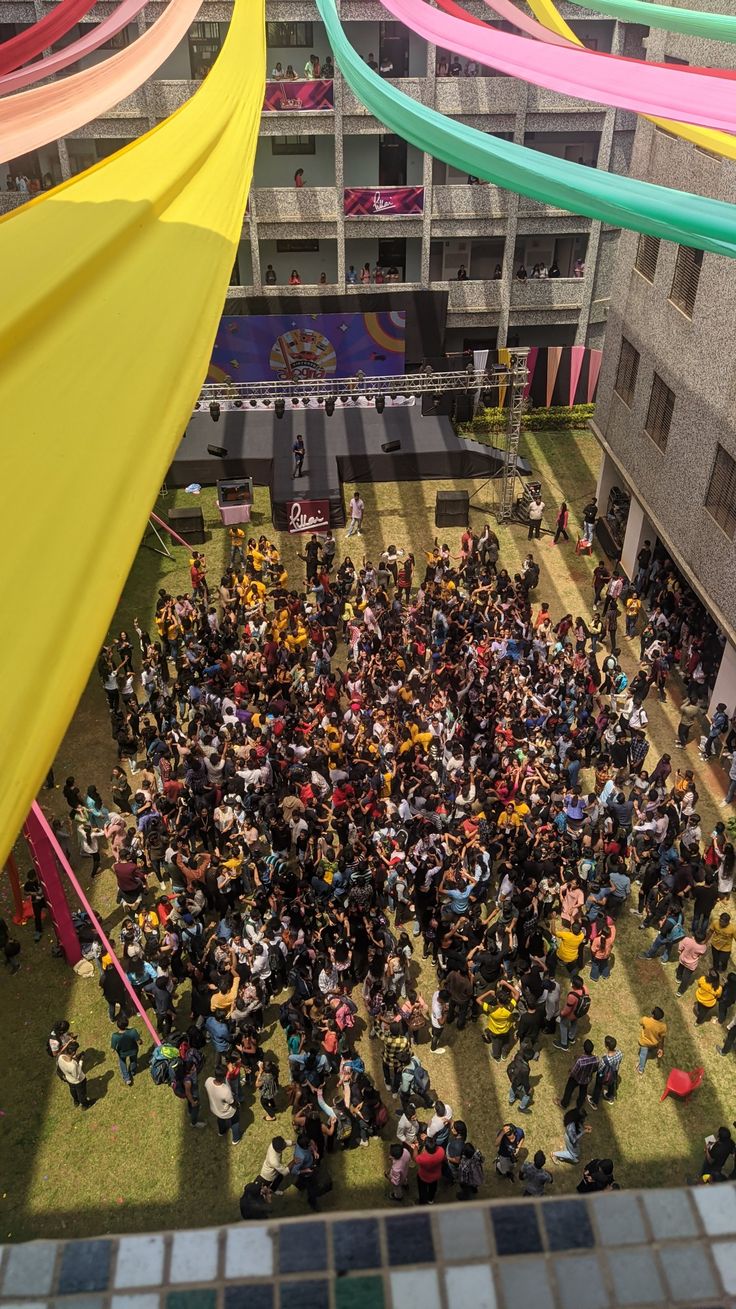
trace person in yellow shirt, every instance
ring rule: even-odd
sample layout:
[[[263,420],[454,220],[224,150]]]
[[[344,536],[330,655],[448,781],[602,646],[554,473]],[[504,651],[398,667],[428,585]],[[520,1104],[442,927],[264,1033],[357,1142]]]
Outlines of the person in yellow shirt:
[[[242,528],[237,525],[233,525],[229,527],[230,547],[230,556],[229,565],[231,568],[245,564],[244,542],[246,538],[245,533]]]
[[[715,1013],[715,1008],[723,990],[718,973],[712,969],[708,974],[700,977],[697,983],[695,996],[696,1006],[696,1024],[701,1025],[711,1019]]]
[[[552,930],[557,940],[557,958],[565,967],[572,977],[578,970],[580,951],[585,939],[585,933],[578,919],[573,919],[567,928],[553,919],[551,925]]]
[[[639,1049],[639,1063],[637,1071],[640,1075],[644,1074],[648,1060],[654,1054],[660,1060],[664,1054],[664,1044],[668,1026],[664,1020],[664,1011],[656,1005],[650,1015],[640,1018]]]
[[[736,938],[736,926],[732,923],[730,914],[716,910],[711,917],[707,939],[711,945],[714,969],[719,973],[724,972],[728,965],[733,943]]]
[[[491,988],[477,998],[482,1010],[487,1016],[486,1030],[483,1034],[483,1040],[490,1045],[493,1059],[498,1062],[507,1055],[512,1043],[516,1009],[520,992],[508,982],[502,980],[497,983],[496,989]]]
[[[636,595],[632,595],[625,601],[625,622],[626,636],[631,639],[634,636],[638,619],[641,609],[641,599]]]
[[[516,807],[513,802],[508,802],[499,816],[497,822],[497,826],[500,831],[505,831],[509,829],[518,829],[522,824],[522,817],[517,811]]]

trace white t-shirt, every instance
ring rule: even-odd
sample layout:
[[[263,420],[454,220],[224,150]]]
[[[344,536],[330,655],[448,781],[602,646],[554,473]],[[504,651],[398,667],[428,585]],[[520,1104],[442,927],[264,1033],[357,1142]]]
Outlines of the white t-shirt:
[[[350,503],[351,518],[357,521],[361,521],[364,513],[364,503],[360,497],[352,496]]]
[[[228,1119],[233,1117],[236,1108],[230,1087],[224,1082],[218,1085],[212,1076],[205,1081],[205,1087],[211,1112],[219,1119]]]

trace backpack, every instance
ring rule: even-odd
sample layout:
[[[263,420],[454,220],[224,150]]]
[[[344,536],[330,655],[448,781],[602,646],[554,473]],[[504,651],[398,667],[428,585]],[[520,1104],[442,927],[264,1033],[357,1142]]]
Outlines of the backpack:
[[[589,1012],[591,1002],[589,994],[577,994],[577,1004],[575,1014],[575,1021],[585,1016]]]
[[[352,1029],[355,1025],[355,1014],[354,1009],[347,1002],[344,997],[338,1005],[334,1012],[334,1016],[336,1025],[341,1032],[347,1029]]]
[[[388,1123],[389,1117],[388,1111],[385,1105],[381,1101],[376,1110],[374,1124],[377,1130],[381,1130]]]
[[[412,1081],[412,1090],[421,1096],[426,1095],[429,1089],[430,1083],[430,1077],[426,1069],[419,1064],[414,1070]]]
[[[285,961],[283,953],[277,944],[272,943],[268,945],[268,963],[272,974],[281,977],[285,970]]]
[[[259,1094],[262,1100],[271,1100],[275,1099],[278,1092],[278,1085],[276,1077],[271,1073],[264,1073],[261,1078],[259,1090]]]
[[[351,1115],[346,1111],[344,1107],[338,1107],[335,1112],[336,1122],[335,1137],[339,1145],[345,1149],[350,1148],[354,1134],[355,1123]]]
[[[150,1072],[155,1085],[173,1085],[180,1070],[181,1059],[178,1048],[172,1044],[163,1043],[154,1050],[150,1062]]]
[[[358,1073],[365,1073],[365,1065],[363,1059],[358,1055],[353,1055],[352,1058],[344,1060],[344,1066],[349,1068]]]

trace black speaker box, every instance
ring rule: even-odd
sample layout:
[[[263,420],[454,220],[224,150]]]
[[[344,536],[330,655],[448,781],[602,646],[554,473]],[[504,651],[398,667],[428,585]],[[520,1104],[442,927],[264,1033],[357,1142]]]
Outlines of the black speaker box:
[[[467,527],[469,519],[469,493],[465,491],[439,491],[436,496],[435,517],[435,526],[458,526]]]
[[[190,544],[204,544],[206,540],[204,526],[203,512],[201,506],[195,506],[170,509],[167,514],[169,525]]]

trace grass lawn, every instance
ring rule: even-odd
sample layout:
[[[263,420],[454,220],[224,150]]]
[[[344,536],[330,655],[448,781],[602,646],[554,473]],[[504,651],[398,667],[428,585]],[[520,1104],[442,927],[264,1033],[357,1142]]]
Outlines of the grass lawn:
[[[245,1142],[235,1152],[215,1134],[211,1120],[205,1133],[190,1130],[181,1103],[142,1072],[131,1091],[123,1086],[109,1047],[111,1026],[95,980],[81,981],[50,955],[50,934],[36,946],[29,928],[24,929],[20,973],[2,978],[6,1055],[0,1111],[4,1168],[0,1236],[5,1241],[214,1224],[235,1220],[241,1187],[256,1174],[274,1129],[261,1122],[260,1105],[250,1097],[244,1106]],[[636,958],[651,936],[638,931],[638,918],[622,915],[612,978],[591,986],[590,1034],[600,1050],[605,1033],[614,1033],[625,1053],[619,1100],[590,1115],[593,1131],[585,1145],[584,1157],[611,1155],[622,1186],[678,1184],[698,1169],[704,1136],[732,1118],[736,1095],[735,1063],[714,1053],[723,1033],[715,1023],[695,1030],[691,1001],[675,999],[674,968]],[[550,535],[533,545],[542,567],[538,598],[549,600],[553,614],[590,614],[592,562],[573,554],[580,511],[594,489],[598,462],[596,442],[588,432],[528,433],[521,448],[542,480],[549,524],[562,497],[571,505],[572,542],[553,548]],[[485,1152],[489,1182],[483,1194],[512,1196],[518,1190],[494,1176],[492,1142],[497,1126],[508,1117],[506,1068],[490,1064],[477,1026],[452,1035],[445,1056],[426,1058],[435,1091],[469,1124],[471,1139]],[[417,483],[362,486],[366,507],[366,536],[347,542],[356,564],[365,552],[374,559],[389,542],[413,551],[419,563],[435,535],[433,508],[436,491],[475,483]],[[105,798],[114,757],[103,694],[94,675],[77,709],[56,761],[57,781],[72,772],[81,786],[95,781]],[[185,551],[175,549],[172,561],[141,549],[120,601],[113,628],[130,628],[135,615],[148,627],[158,587],[189,589]],[[331,1208],[355,1208],[384,1204],[387,1142],[330,1158],[333,1191],[324,1202]],[[561,1146],[561,1112],[555,1104],[573,1060],[547,1042],[534,1074],[537,1086],[533,1111],[524,1122],[529,1147],[550,1153]],[[44,1049],[52,1021],[67,1016],[88,1052],[91,1094],[100,1098],[89,1114],[76,1112]],[[635,1075],[638,1017],[660,1003],[670,1024],[664,1066],[650,1066],[644,1079]],[[689,1104],[659,1100],[668,1067],[692,1068],[706,1066],[706,1083]],[[692,746],[687,759],[698,770],[704,833],[712,827],[723,790],[723,772],[700,763]],[[654,758],[672,747],[676,717],[673,706],[647,703]],[[216,515],[212,490],[201,495],[210,536],[205,550],[215,582],[225,553],[225,534]],[[93,902],[113,934],[123,914],[114,901],[114,876],[108,871],[94,885]],[[528,550],[525,528],[501,529],[502,563],[513,572]],[[253,530],[271,532],[267,490],[257,491]],[[291,577],[300,585],[304,575],[293,538],[280,541]],[[291,1189],[275,1208],[277,1215],[298,1215],[306,1201]],[[280,1028],[272,1022],[264,1042],[285,1066],[285,1049]],[[555,1191],[574,1189],[580,1170],[555,1167]],[[483,491],[472,504],[472,525],[478,529],[490,514]],[[375,1049],[364,1039],[360,1049],[382,1085]],[[40,797],[49,811],[65,811],[59,790]],[[0,911],[8,918],[13,913],[6,879],[0,887]],[[420,986],[426,997],[433,988],[433,973],[421,964]],[[460,529],[439,529],[442,539],[459,549]],[[290,1115],[281,1110],[277,1131],[291,1136]],[[29,864],[21,843],[16,848],[21,873]],[[625,642],[624,664],[639,646]],[[339,533],[338,562],[345,552],[344,533]]]

